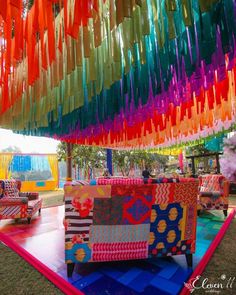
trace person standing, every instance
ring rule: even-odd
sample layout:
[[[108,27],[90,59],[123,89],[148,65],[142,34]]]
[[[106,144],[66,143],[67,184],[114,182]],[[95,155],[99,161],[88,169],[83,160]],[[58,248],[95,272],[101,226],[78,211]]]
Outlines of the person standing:
[[[142,173],[142,175],[144,179],[148,179],[150,176],[150,172],[146,166]]]

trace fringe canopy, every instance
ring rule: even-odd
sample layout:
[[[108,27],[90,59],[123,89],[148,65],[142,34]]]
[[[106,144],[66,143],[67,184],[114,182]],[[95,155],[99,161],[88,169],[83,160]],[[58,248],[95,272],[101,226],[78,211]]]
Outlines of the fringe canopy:
[[[236,3],[232,0],[216,1],[162,0],[60,0],[35,0],[31,9],[24,19],[21,0],[7,0],[0,7],[0,22],[3,28],[0,32],[2,43],[0,51],[0,126],[25,134],[48,136],[75,143],[119,148],[124,147],[128,148],[177,145],[183,142],[203,138],[235,126],[235,91],[236,55],[235,51],[236,15]]]

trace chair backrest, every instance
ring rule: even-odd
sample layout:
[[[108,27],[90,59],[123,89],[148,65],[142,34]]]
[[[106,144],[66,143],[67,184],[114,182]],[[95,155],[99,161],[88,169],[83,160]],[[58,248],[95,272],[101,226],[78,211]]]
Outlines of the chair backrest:
[[[19,194],[18,185],[17,181],[12,179],[13,180],[0,180],[0,198],[5,197],[3,196],[12,197],[19,197]]]
[[[204,175],[199,177],[200,183],[200,192],[218,192],[223,193],[223,183],[225,179],[225,177],[221,175]]]

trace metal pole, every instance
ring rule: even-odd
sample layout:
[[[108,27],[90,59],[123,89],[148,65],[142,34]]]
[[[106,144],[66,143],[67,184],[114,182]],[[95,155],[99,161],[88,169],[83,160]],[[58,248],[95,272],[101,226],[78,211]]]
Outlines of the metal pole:
[[[66,148],[66,153],[67,151],[66,158],[67,168],[67,172],[66,181],[72,181],[72,145],[71,143],[67,143]]]
[[[109,174],[112,175],[113,175],[112,159],[112,151],[111,149],[107,149],[107,167],[109,171]]]

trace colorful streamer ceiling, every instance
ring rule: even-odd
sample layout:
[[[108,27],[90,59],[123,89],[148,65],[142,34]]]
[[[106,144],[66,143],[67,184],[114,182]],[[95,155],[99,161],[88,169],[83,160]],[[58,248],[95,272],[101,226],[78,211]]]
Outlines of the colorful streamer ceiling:
[[[0,127],[12,129],[16,132],[31,135],[48,136],[74,143],[119,148],[150,147],[157,146],[161,148],[208,137],[235,128],[236,98],[236,49],[236,4],[234,0],[111,0],[35,0],[28,14],[22,12],[22,0],[1,0],[0,9]]]

